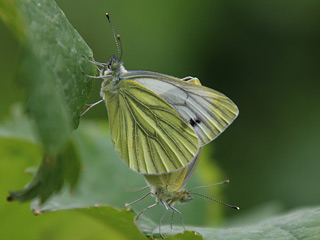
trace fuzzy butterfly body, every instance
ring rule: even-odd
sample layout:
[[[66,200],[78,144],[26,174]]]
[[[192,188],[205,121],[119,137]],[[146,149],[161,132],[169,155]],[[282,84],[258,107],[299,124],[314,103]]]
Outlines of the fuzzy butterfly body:
[[[112,57],[107,64],[95,63],[101,67],[99,78],[103,79],[101,90],[101,95],[107,106],[110,124],[110,128],[113,145],[120,156],[131,169],[142,174],[158,174],[169,173],[185,167],[195,159],[200,147],[215,139],[236,117],[238,113],[237,107],[229,98],[218,92],[200,85],[198,79],[189,77],[181,79],[158,73],[145,71],[127,71],[116,57]]]

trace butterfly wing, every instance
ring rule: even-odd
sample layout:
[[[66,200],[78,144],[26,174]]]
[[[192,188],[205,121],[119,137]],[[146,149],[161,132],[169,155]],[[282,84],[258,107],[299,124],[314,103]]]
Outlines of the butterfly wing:
[[[156,93],[174,107],[181,115],[194,129],[199,139],[201,146],[207,144],[221,134],[233,121],[237,116],[239,111],[237,107],[229,98],[215,90],[202,86],[196,83],[198,79],[189,77],[184,79],[180,79],[166,75],[158,73],[143,71],[129,71],[123,78],[132,80],[141,84]]]
[[[164,192],[170,193],[178,191],[183,182],[184,179],[189,165],[191,165],[194,161],[193,161],[186,167],[182,168],[177,171],[174,172],[157,175],[144,175],[145,178],[148,184],[148,185],[153,186],[158,188],[162,188]]]
[[[172,172],[185,166],[191,162],[198,151],[199,143],[197,136],[188,122],[174,108],[158,95],[141,84],[137,82],[129,80],[120,80],[117,91],[108,91],[108,85],[102,87],[101,93],[106,101],[108,112],[112,139],[115,149],[132,170],[145,174],[158,174]]]
[[[199,162],[202,150],[202,148],[200,148],[199,151],[195,157],[195,158],[187,167],[187,171],[185,175],[184,179],[180,187],[179,186],[179,191],[185,188],[185,187],[190,180],[193,175],[194,172],[197,167],[197,166]]]
[[[183,168],[177,171],[171,173],[167,173],[158,175],[144,175],[145,178],[149,185],[157,187],[161,187],[165,189],[166,191],[171,192],[182,191],[190,180],[199,162],[201,153],[202,152],[202,148],[201,147],[195,158],[190,164]]]

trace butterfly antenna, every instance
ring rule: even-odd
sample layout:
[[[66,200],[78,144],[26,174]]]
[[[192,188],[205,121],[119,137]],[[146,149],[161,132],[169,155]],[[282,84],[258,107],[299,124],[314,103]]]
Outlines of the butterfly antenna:
[[[120,55],[119,60],[123,59],[122,58],[123,52],[122,42],[120,36],[121,35],[117,35],[117,39],[119,43],[120,47]]]
[[[228,179],[222,182],[210,185],[203,186],[199,186],[190,190],[187,191],[190,192],[191,192],[195,190],[203,188],[207,188],[218,185],[229,183],[230,182]]]
[[[118,58],[120,59],[121,58],[119,44],[118,46],[118,41],[114,31],[113,25],[112,25],[109,14],[107,13],[106,12],[106,16],[111,27],[113,35],[116,45],[118,54]]]
[[[205,195],[198,193],[189,193],[192,195],[197,195],[201,196],[210,200],[224,205],[231,208],[238,210],[239,210],[241,209],[237,206],[231,205],[220,201],[209,197]]]

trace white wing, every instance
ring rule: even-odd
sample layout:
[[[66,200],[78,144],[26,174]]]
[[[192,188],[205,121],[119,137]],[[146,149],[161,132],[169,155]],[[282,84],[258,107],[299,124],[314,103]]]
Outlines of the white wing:
[[[199,79],[189,77],[184,79],[180,79],[159,73],[143,71],[128,71],[128,73],[123,75],[123,79],[129,79],[140,83],[160,96],[169,103],[180,113],[183,118],[187,120],[194,129],[199,139],[200,146],[203,146],[213,140],[225,130],[233,121],[237,116],[239,111],[237,107],[229,98],[215,90],[193,83]]]

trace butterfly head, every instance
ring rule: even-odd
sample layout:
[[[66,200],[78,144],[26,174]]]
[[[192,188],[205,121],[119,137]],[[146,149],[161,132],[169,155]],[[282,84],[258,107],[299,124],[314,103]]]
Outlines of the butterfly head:
[[[114,56],[112,56],[109,60],[107,64],[105,66],[102,72],[102,75],[105,76],[110,76],[110,75],[114,76],[119,77],[121,74],[126,72],[126,70],[123,66],[122,60],[121,62],[120,59]]]
[[[107,70],[111,72],[115,72],[119,71],[120,67],[121,69],[122,64],[118,58],[114,56],[112,56],[109,60],[107,64]]]
[[[188,191],[184,190],[183,189],[180,193],[181,195],[179,201],[181,203],[189,202],[189,201],[193,200],[193,199]]]

